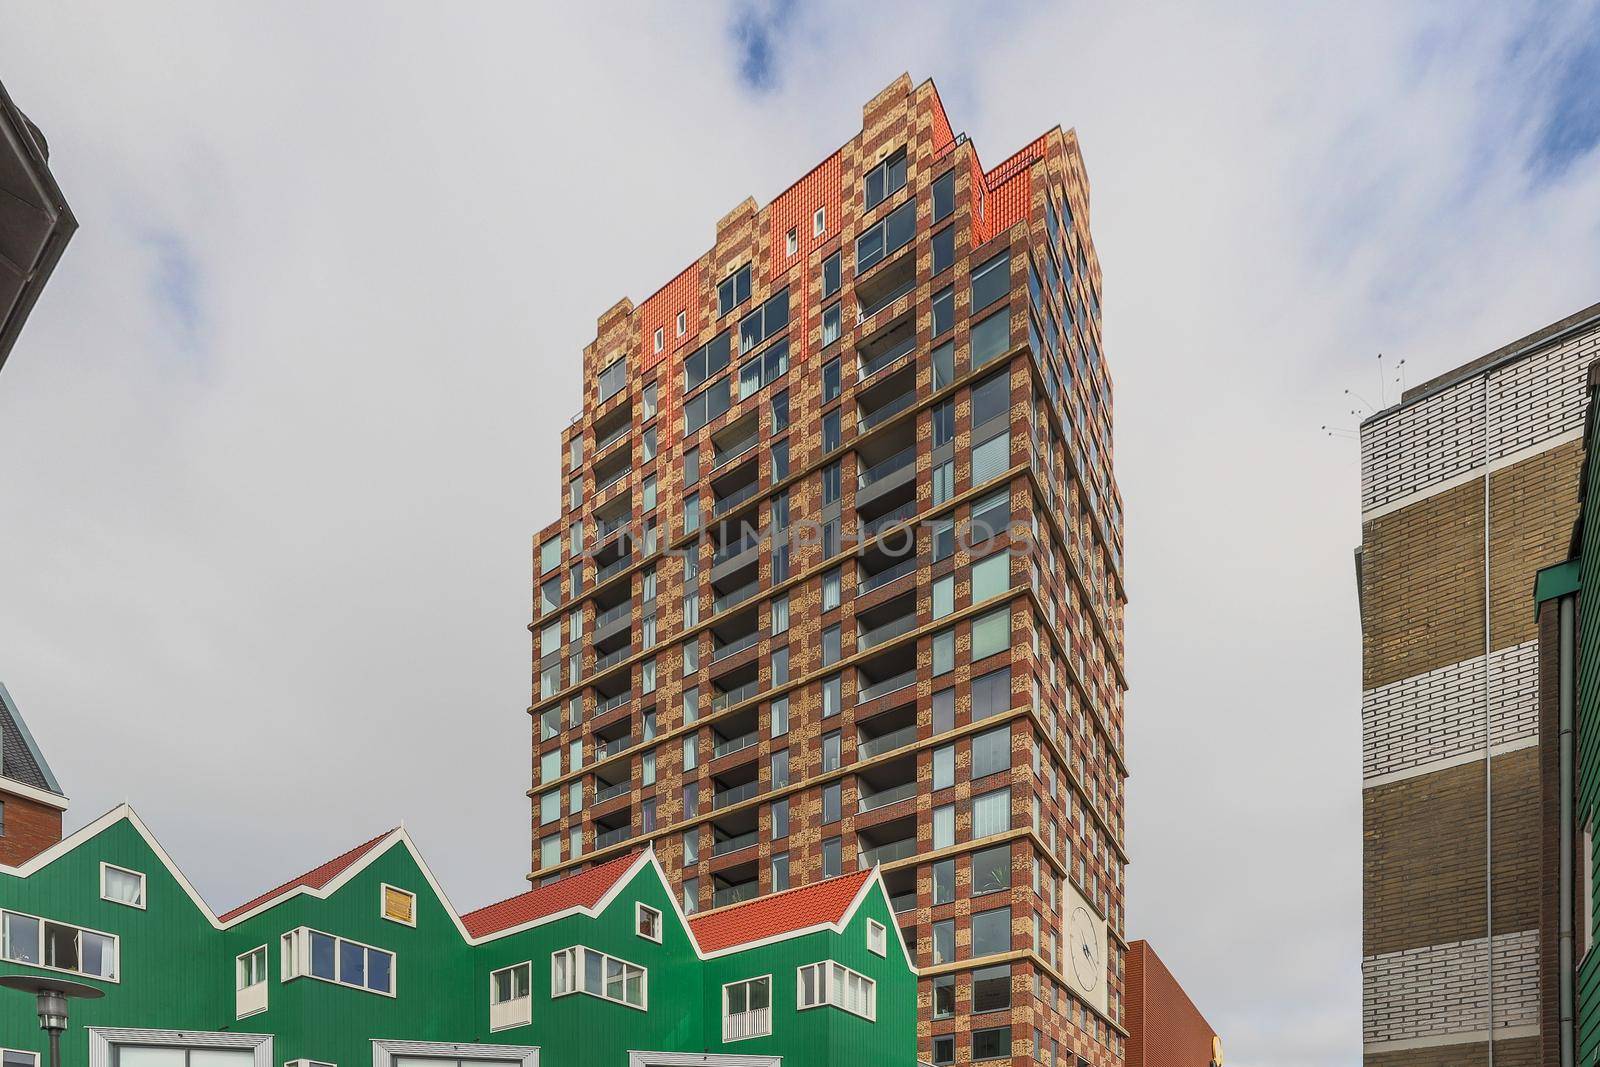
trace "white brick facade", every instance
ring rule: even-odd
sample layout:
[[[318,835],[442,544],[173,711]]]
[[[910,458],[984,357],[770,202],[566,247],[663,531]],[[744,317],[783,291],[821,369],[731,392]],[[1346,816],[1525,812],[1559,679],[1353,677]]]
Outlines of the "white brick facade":
[[[1488,940],[1481,938],[1368,957],[1363,960],[1363,1042],[1369,1046],[1393,1042],[1445,1044],[1453,1040],[1482,1040],[1490,1025],[1487,994]],[[1499,1035],[1510,1029],[1524,1034],[1538,1026],[1537,931],[1532,930],[1494,936],[1494,1032]]]
[[[1429,397],[1380,416],[1361,430],[1362,511],[1392,506],[1414,494],[1442,487],[1485,465],[1496,461],[1581,429],[1584,411],[1584,382],[1588,364],[1600,357],[1600,330],[1582,333],[1490,373],[1488,383],[1489,437],[1484,441],[1484,380],[1476,375]]]
[[[1483,755],[1484,659],[1480,656],[1364,692],[1362,703],[1364,780],[1401,777]],[[1495,651],[1491,657],[1490,696],[1493,708],[1493,743],[1497,751],[1538,740],[1537,683],[1537,641],[1532,641]]]

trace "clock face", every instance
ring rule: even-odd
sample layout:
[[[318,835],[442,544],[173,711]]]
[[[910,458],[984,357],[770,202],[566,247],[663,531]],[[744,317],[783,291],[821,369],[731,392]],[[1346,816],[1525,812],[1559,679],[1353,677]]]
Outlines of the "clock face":
[[[1079,906],[1072,911],[1069,921],[1069,955],[1073,973],[1085,993],[1097,990],[1103,978],[1104,965],[1100,957],[1100,948],[1095,923],[1086,908]]]

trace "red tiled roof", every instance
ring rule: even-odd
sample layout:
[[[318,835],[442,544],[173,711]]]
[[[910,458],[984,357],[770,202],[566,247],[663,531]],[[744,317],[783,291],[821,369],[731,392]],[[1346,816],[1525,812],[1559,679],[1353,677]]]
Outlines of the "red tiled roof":
[[[219,916],[221,922],[227,922],[299,887],[322,888],[353,865],[369,852],[380,842],[393,833],[392,828],[311,870]]]
[[[476,938],[508,929],[575,907],[594,908],[605,895],[634,865],[642,853],[634,852],[582,872],[465,914],[461,917],[469,936]]]
[[[755,941],[779,936],[822,924],[839,922],[873,872],[865,870],[806,886],[761,897],[729,907],[689,918],[689,925],[702,952],[711,953]]]

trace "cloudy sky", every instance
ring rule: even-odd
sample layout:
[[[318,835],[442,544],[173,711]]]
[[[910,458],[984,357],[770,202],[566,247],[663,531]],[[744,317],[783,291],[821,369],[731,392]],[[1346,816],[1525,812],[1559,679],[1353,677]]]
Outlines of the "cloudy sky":
[[[1319,430],[1397,391],[1377,373],[1379,351],[1414,384],[1600,298],[1600,7],[1485,4],[1175,7],[977,5],[581,6],[38,3],[0,10],[0,79],[49,136],[55,171],[83,224],[0,379],[0,670],[74,799],[74,826],[129,798],[216,907],[226,907],[404,818],[461,908],[516,891],[527,865],[529,535],[557,512],[557,425],[579,407],[579,355],[599,312],[625,294],[638,300],[710,245],[714,220],[750,194],[765,202],[858,128],[861,103],[902,71],[936,80],[953,119],[992,164],[1054,123],[1078,128],[1093,186],[1092,227],[1105,273],[1105,343],[1116,383],[1117,461],[1127,512],[1130,930],[1155,942],[1243,1066],[1356,1063],[1359,1055],[1359,645],[1351,551],[1358,538],[1355,443]]]

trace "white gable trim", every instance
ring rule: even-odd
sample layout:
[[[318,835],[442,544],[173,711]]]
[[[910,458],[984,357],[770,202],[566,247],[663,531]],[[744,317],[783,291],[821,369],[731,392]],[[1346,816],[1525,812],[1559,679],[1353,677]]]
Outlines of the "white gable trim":
[[[488,1059],[503,1061],[509,1058],[519,1058],[523,1067],[539,1067],[540,1051],[538,1046],[524,1046],[504,1044],[474,1044],[383,1039],[372,1039],[373,1067],[391,1067],[395,1056],[421,1056],[457,1058],[465,1060]]]
[[[37,802],[64,812],[70,804],[67,797],[0,775],[0,793],[9,793],[21,798]]]

